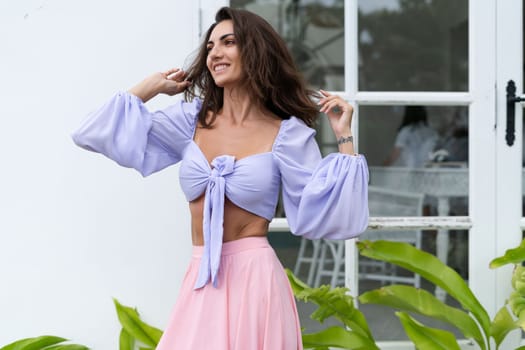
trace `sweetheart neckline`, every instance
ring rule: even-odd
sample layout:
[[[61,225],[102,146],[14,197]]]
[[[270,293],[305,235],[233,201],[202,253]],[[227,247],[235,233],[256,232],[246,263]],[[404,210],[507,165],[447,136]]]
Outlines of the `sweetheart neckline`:
[[[292,117],[289,119],[282,119],[280,126],[279,124],[279,129],[273,141],[272,146],[270,151],[262,152],[255,153],[238,159],[234,155],[224,154],[218,155],[212,159],[211,158],[211,162],[210,162],[198,144],[194,141],[196,131],[197,119],[195,119],[195,123],[194,128],[192,134],[191,142],[190,143],[194,145],[198,152],[203,158],[206,162],[209,168],[209,169],[213,169],[211,163],[219,157],[228,155],[234,157],[236,163],[240,162],[246,159],[252,158],[265,155],[273,155],[275,147],[281,135],[284,128],[284,124],[289,121]]]
[[[225,154],[218,155],[211,160],[211,162],[209,161],[204,153],[200,148],[197,143],[193,140],[192,139],[190,143],[194,145],[200,155],[201,155],[203,159],[207,164],[209,168],[210,169],[214,169],[213,168],[211,164],[214,160],[222,156],[230,156],[234,157],[236,163],[242,162],[242,161],[261,156],[273,155],[273,145],[271,151],[261,152],[252,154],[241,158],[237,158],[233,155]]]

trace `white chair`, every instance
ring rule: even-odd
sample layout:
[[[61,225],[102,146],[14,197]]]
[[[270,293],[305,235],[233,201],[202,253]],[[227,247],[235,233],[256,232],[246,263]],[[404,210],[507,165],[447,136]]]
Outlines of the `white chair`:
[[[308,275],[306,283],[311,287],[314,279],[322,243],[322,240],[310,240],[302,237],[294,269],[294,275],[299,276],[302,264],[309,264]],[[312,246],[312,251],[311,255],[307,255],[307,246],[310,242]]]
[[[339,285],[343,285],[345,276],[344,266],[345,260],[345,247],[344,240],[329,240],[323,239],[321,242],[320,254],[317,266],[317,270],[315,276],[314,287],[319,287],[322,278],[326,276],[330,278],[330,286],[334,288]],[[327,257],[328,252],[332,257]]]
[[[385,217],[390,216],[421,216],[423,206],[424,194],[382,188],[380,187],[369,186],[369,208],[371,216]],[[413,276],[398,275],[395,266],[382,262],[360,257],[359,266],[359,279],[377,280],[383,282],[396,282],[409,283],[418,288],[420,287],[420,276],[416,274]],[[367,230],[359,238],[363,240],[385,240],[410,243],[420,250],[421,246],[421,230]]]
[[[424,194],[392,190],[373,186],[369,186],[369,204],[370,216],[422,216]],[[344,251],[345,246],[344,241],[322,240],[320,250],[314,282],[314,286],[319,286],[323,277],[329,277],[331,287],[344,284],[344,266],[345,262]],[[359,275],[360,279],[378,280],[384,282],[397,282],[410,283],[419,288],[420,284],[420,276],[399,276],[395,267],[380,261],[359,257]],[[380,230],[368,230],[361,235],[360,239],[376,240],[381,239],[395,241],[407,242],[421,249],[421,230],[408,231]]]

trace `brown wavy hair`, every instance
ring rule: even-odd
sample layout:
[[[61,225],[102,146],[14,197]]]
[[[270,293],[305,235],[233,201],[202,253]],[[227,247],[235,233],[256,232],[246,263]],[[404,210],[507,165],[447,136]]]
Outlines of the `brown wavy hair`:
[[[305,81],[297,68],[285,42],[267,21],[255,14],[245,10],[223,7],[216,13],[215,22],[208,30],[193,62],[187,71],[187,80],[192,81],[192,85],[185,91],[186,101],[198,97],[204,101],[199,115],[199,121],[203,127],[210,128],[223,105],[223,88],[216,86],[206,64],[208,52],[207,43],[213,30],[218,23],[225,20],[232,20],[236,42],[239,47],[243,78],[243,88],[247,89],[252,100],[259,105],[264,107],[282,119],[288,119],[291,115],[301,119],[312,128],[318,115],[318,108],[309,97],[318,97],[317,93],[307,88]],[[207,114],[211,110],[211,118],[207,121]]]

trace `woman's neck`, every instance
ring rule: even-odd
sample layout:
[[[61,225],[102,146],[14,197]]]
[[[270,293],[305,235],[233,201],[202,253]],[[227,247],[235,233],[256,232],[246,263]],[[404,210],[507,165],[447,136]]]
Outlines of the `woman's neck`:
[[[233,88],[226,88],[225,86],[223,96],[223,106],[221,111],[219,114],[224,118],[228,119],[234,125],[241,125],[245,122],[258,117],[269,114],[259,104],[254,102],[248,92],[239,87]]]

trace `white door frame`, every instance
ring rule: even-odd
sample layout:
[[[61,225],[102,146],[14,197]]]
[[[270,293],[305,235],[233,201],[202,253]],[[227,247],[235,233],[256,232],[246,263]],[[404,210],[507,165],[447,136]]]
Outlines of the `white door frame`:
[[[481,2],[470,0],[469,8],[469,88],[473,101],[469,109],[469,165],[470,169],[469,180],[469,213],[473,226],[469,233],[469,284],[474,293],[491,316],[495,315],[498,305],[502,305],[496,299],[496,272],[488,269],[488,262],[495,257],[497,253],[495,241],[496,237],[496,222],[495,218],[496,210],[496,132],[495,125],[496,97],[495,93],[496,71],[495,43],[496,37],[496,0]]]
[[[506,91],[507,82],[512,79],[515,83],[517,88],[516,96],[522,95],[523,89],[523,0],[511,0],[499,1],[495,0],[496,25],[495,55],[496,63],[496,111],[495,180],[496,197],[495,206],[496,235],[489,243],[493,243],[496,256],[502,255],[507,249],[517,246],[522,241],[522,229],[520,224],[522,213],[522,153],[523,149],[522,130],[523,126],[522,117],[523,110],[519,103],[515,103],[515,140],[512,146],[507,145],[505,138],[506,130],[506,114],[507,110]],[[503,306],[503,301],[509,296],[511,289],[510,282],[512,270],[512,266],[506,266],[495,271],[495,284],[496,288],[494,299],[499,307]],[[518,345],[521,336],[513,334],[512,338],[508,339],[503,348],[513,348]]]

